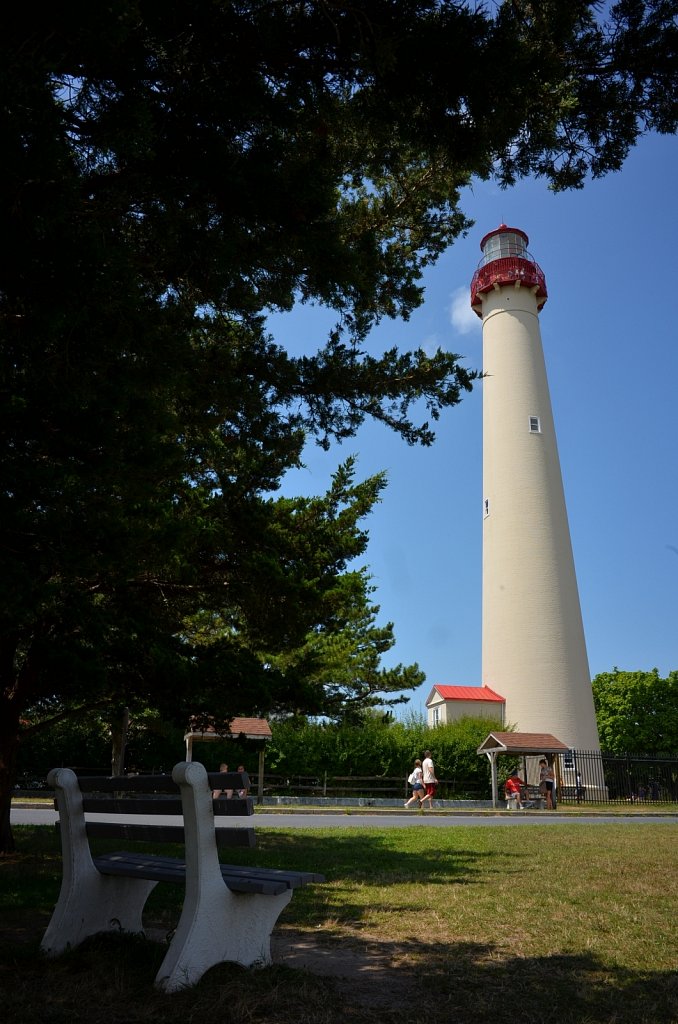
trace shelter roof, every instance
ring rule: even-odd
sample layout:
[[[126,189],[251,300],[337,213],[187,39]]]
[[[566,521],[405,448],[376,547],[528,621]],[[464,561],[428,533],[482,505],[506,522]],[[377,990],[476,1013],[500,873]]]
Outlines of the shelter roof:
[[[273,737],[267,720],[259,718],[235,718],[221,727],[211,724],[202,728],[198,728],[192,721],[184,738],[185,740],[189,738],[201,741],[218,740],[224,738],[236,738],[243,736],[248,739],[267,741]]]
[[[426,702],[426,706],[432,700],[435,694],[445,700],[477,701],[505,703],[505,698],[498,694],[487,686],[457,686],[436,684],[433,687]]]
[[[478,754],[487,753],[536,754],[562,753],[569,751],[570,747],[551,734],[545,733],[503,732],[491,732],[477,750]]]

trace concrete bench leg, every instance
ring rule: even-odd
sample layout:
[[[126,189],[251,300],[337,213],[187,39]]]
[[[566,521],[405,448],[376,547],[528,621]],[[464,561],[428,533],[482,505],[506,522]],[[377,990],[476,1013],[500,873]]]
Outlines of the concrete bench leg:
[[[41,948],[48,956],[54,956],[78,945],[87,937],[104,931],[124,931],[143,934],[142,913],[148,896],[157,883],[153,881],[101,875],[93,864],[88,842],[79,786],[75,774],[69,769],[54,769],[48,776],[49,783],[55,790],[59,809],[62,849],[62,884],[59,898],[51,919],[41,943]]]
[[[143,934],[142,913],[148,896],[157,883],[152,881],[102,876],[92,867],[93,875],[81,870],[76,879],[63,880],[60,896],[47,929],[41,943],[41,949],[49,956],[55,956],[77,946],[90,936],[102,932],[118,931]]]
[[[209,968],[224,961],[238,963],[247,967],[267,965],[271,963],[270,938],[272,930],[280,914],[292,897],[292,889],[275,896],[232,893],[220,878],[219,887],[203,886],[198,902],[187,899],[169,949],[155,979],[155,986],[168,994],[196,984]]]
[[[181,917],[169,949],[155,980],[155,986],[169,993],[195,984],[209,968],[224,961],[234,962],[247,966],[262,965],[271,963],[270,936],[278,917],[291,898],[292,893],[289,889],[277,896],[235,893],[228,889],[221,875],[214,829],[211,792],[204,767],[198,763],[182,762],[174,767],[173,779],[180,786],[185,828],[186,882],[185,897]]]

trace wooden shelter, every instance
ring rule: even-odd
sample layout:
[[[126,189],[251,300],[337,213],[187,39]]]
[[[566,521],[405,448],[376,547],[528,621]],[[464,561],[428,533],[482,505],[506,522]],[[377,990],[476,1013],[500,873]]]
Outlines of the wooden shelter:
[[[491,764],[492,804],[495,809],[498,805],[497,757],[503,755],[523,756],[525,781],[530,781],[528,777],[527,758],[540,758],[546,756],[551,763],[556,755],[567,753],[570,749],[568,745],[559,740],[551,734],[544,733],[492,732],[477,749],[477,754],[487,754]]]
[[[190,762],[193,758],[193,742],[206,742],[242,738],[260,743],[258,754],[258,770],[257,803],[263,803],[264,766],[265,758],[265,744],[273,737],[269,724],[265,719],[257,718],[234,718],[223,729],[212,724],[200,729],[191,724],[184,738],[186,745],[186,760]]]

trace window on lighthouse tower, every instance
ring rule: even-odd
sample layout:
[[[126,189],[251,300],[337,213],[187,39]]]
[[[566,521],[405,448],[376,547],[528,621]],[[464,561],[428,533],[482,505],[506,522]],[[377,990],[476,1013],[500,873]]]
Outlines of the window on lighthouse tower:
[[[537,433],[541,433],[541,429],[540,420],[538,416],[529,416],[529,428],[530,432]]]

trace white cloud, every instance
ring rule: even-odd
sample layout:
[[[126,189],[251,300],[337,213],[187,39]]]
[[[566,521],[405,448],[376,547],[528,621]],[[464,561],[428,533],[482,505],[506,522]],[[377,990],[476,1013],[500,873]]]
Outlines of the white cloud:
[[[449,309],[450,322],[458,333],[467,334],[481,329],[481,320],[471,308],[470,303],[470,295],[468,286],[464,286],[455,290],[451,296],[451,303]]]
[[[440,347],[440,341],[438,335],[434,333],[423,339],[420,346],[429,357],[433,356]]]

